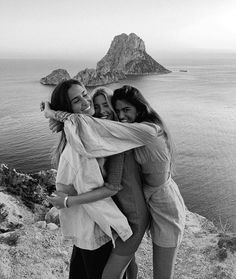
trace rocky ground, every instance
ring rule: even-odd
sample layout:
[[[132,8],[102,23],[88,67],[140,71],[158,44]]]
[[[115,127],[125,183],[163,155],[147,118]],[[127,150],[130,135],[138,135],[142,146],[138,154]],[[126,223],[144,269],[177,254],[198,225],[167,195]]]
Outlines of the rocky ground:
[[[21,174],[10,168],[2,164],[0,167],[0,279],[21,279],[25,278],[30,279],[63,279],[68,278],[68,270],[71,251],[71,243],[62,239],[58,222],[58,213],[56,208],[50,209],[50,205],[45,200],[45,196],[53,191],[55,180],[55,171],[43,171],[39,173],[31,175]],[[184,238],[179,251],[176,266],[175,279],[236,279],[236,235],[231,233],[221,232],[207,219],[197,214],[192,213],[188,211]],[[137,253],[137,258],[139,265],[139,278],[146,279],[152,278],[152,251],[150,238],[145,236]]]

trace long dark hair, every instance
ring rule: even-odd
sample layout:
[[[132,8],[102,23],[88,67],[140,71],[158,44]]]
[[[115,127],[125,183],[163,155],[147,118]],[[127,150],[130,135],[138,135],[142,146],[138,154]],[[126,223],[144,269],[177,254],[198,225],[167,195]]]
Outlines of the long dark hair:
[[[173,144],[170,133],[169,132],[164,122],[158,113],[152,108],[148,102],[137,88],[127,85],[122,86],[122,87],[115,90],[111,99],[112,106],[115,108],[115,107],[117,100],[121,100],[125,101],[129,103],[135,107],[137,111],[137,117],[135,121],[138,122],[149,122],[154,123],[160,126],[163,132],[163,136],[165,137],[167,145],[168,148],[171,156],[171,160],[173,163]]]
[[[77,80],[72,79],[61,82],[57,85],[53,91],[51,95],[51,108],[54,110],[58,110],[73,113],[71,103],[68,95],[68,91],[71,87],[73,85],[78,85],[82,87],[84,87],[84,85]],[[57,169],[58,165],[61,154],[63,151],[67,142],[66,137],[63,129],[62,128],[60,138],[57,146],[53,152],[52,157],[52,162],[56,167]]]

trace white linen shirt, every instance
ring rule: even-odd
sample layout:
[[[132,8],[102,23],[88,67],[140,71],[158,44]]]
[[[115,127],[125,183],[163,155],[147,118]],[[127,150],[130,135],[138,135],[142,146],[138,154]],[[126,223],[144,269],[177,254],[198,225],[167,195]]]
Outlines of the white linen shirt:
[[[114,245],[114,237],[111,228],[119,235],[124,242],[126,240],[133,234],[126,218],[119,209],[111,198],[108,198],[86,204],[73,206],[69,208],[60,209],[60,220],[62,233],[65,238],[73,239],[74,244],[78,247],[84,249],[93,250],[98,248],[112,239]],[[89,158],[82,155],[75,151],[73,143],[67,143],[62,153],[60,158],[56,180],[57,185],[59,183],[67,185],[73,184],[78,194],[90,191],[95,188],[101,187],[104,183],[98,163],[95,158]],[[66,121],[65,126],[65,132],[67,137],[69,131],[75,129],[71,121]]]

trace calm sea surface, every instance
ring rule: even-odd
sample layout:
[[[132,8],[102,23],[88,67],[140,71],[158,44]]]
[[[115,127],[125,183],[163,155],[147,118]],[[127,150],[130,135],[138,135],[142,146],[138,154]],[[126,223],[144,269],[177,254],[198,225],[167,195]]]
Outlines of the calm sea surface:
[[[153,75],[141,77],[134,77],[116,84],[109,85],[112,89],[123,84],[130,84],[139,88],[154,107],[166,121],[172,134],[177,149],[176,162],[176,174],[175,179],[178,184],[189,209],[205,216],[218,223],[221,219],[223,223],[229,221],[232,225],[233,230],[236,231],[236,59],[219,59],[206,59],[177,62],[165,61],[164,65],[173,72],[167,75]],[[31,173],[51,168],[50,159],[51,148],[57,139],[57,135],[52,134],[49,130],[47,121],[39,110],[39,104],[41,100],[48,99],[53,88],[41,85],[38,80],[56,68],[66,68],[72,76],[86,67],[95,67],[80,61],[12,60],[0,60],[0,163],[5,163],[18,170]],[[183,73],[179,70],[188,70]]]

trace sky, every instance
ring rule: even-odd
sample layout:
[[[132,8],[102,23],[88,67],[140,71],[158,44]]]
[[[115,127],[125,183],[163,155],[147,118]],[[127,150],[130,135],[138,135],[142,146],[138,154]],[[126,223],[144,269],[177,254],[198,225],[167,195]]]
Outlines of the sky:
[[[230,0],[114,0],[26,0],[0,0],[0,58],[79,58],[101,59],[106,53],[114,36],[124,33],[128,34],[134,33],[144,40],[147,52],[154,56],[161,53],[192,52],[236,52],[236,0]]]

